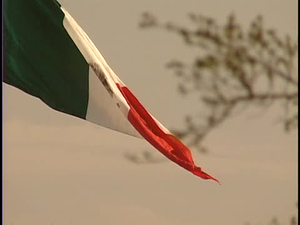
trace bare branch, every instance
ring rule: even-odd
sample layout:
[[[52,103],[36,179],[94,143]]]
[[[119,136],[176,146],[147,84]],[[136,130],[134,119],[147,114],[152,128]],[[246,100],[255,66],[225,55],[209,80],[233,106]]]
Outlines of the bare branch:
[[[163,23],[150,13],[145,13],[140,24],[141,28],[159,28],[180,35],[186,44],[200,50],[198,56],[191,62],[185,62],[181,59],[173,60],[167,64],[167,68],[172,69],[179,80],[178,89],[182,95],[195,94],[200,95],[201,105],[205,107],[207,113],[198,117],[190,115],[185,118],[185,128],[181,130],[174,130],[175,134],[180,138],[189,140],[189,146],[201,149],[204,138],[219,125],[235,114],[237,110],[242,108],[241,113],[250,105],[266,109],[275,104],[281,104],[284,112],[281,122],[285,130],[297,129],[298,119],[298,79],[297,74],[292,74],[294,61],[298,53],[298,43],[292,41],[291,37],[287,35],[283,38],[279,37],[275,30],[264,28],[263,16],[256,16],[248,28],[244,29],[238,22],[235,15],[231,14],[225,24],[220,24],[212,18],[197,14],[188,14],[189,18],[192,23],[192,28],[180,26],[172,22]]]

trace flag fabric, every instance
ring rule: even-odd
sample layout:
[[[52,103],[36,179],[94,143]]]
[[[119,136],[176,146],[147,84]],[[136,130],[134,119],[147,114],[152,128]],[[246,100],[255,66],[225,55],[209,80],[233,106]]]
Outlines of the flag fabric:
[[[204,179],[219,181],[206,173],[194,163],[191,152],[188,148],[146,110],[135,96],[113,71],[87,35],[66,10],[55,0],[4,0],[4,82],[40,99],[46,104],[54,109],[129,135],[145,139],[165,156],[187,170]]]

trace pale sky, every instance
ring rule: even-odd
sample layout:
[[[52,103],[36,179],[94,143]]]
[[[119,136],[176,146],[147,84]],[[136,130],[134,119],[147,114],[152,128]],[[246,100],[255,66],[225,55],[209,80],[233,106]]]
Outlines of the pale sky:
[[[297,212],[295,205],[298,197],[298,171],[298,160],[297,131],[285,134],[280,124],[276,124],[276,107],[257,119],[255,110],[228,121],[212,133],[205,142],[211,150],[207,156],[197,154],[193,148],[195,161],[206,171],[220,180],[221,186],[211,181],[202,180],[170,162],[140,165],[133,164],[124,158],[125,152],[138,153],[147,149],[161,157],[154,148],[145,141],[109,130],[82,120],[54,111],[37,99],[4,84],[3,114],[4,126],[4,225],[72,225],[91,224],[199,225],[242,225],[246,222],[253,224],[267,224],[276,215],[284,224],[288,224],[288,219]],[[230,12],[235,12],[239,20],[246,26],[258,13],[263,15],[267,26],[273,27],[283,34],[287,33],[297,40],[298,1],[260,0],[244,1],[246,0],[210,1],[198,0],[170,1],[154,0],[150,1],[138,0],[119,1],[115,0],[85,0],[60,0],[62,4],[88,34],[114,71],[136,95],[148,110],[163,124],[169,129],[182,124],[182,116],[198,109],[193,98],[182,98],[176,91],[177,79],[164,66],[167,61],[178,57],[190,59],[193,53],[183,45],[180,38],[159,30],[140,30],[137,25],[142,13],[147,10],[154,13],[163,20],[172,20],[183,24],[187,23],[186,15],[190,12],[197,12],[214,17],[220,22],[224,21]]]

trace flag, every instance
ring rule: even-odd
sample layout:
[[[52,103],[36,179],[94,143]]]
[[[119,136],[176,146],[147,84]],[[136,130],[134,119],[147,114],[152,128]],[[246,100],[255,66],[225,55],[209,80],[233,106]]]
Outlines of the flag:
[[[40,99],[47,105],[56,110],[100,125],[126,134],[145,139],[165,156],[185,169],[202,178],[218,181],[194,164],[191,152],[188,148],[146,110],[135,96],[113,71],[87,35],[67,11],[55,0],[4,0],[4,82],[20,89],[27,93]]]

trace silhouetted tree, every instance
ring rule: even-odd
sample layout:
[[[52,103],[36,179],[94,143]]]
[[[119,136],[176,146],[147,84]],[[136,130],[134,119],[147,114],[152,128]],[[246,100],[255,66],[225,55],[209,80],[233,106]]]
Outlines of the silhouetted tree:
[[[283,127],[287,132],[298,127],[298,78],[296,69],[294,65],[298,55],[298,47],[297,42],[293,41],[289,35],[282,37],[273,29],[268,29],[264,27],[262,16],[257,16],[247,29],[243,29],[233,14],[229,15],[227,22],[223,25],[218,23],[215,19],[202,15],[190,14],[188,19],[192,22],[190,27],[181,26],[172,22],[161,22],[154,16],[148,12],[143,14],[140,24],[140,28],[158,28],[181,36],[186,45],[199,50],[199,54],[191,61],[187,62],[183,59],[172,60],[166,64],[167,68],[172,69],[179,80],[178,91],[183,95],[198,95],[200,99],[201,109],[206,109],[197,116],[189,115],[184,118],[185,128],[180,130],[173,128],[172,132],[178,137],[185,140],[189,147],[196,147],[202,153],[207,152],[203,145],[203,141],[206,136],[219,125],[233,116],[253,106],[264,110],[275,104],[279,104],[282,108],[282,112],[278,112],[278,117],[282,123]]]

